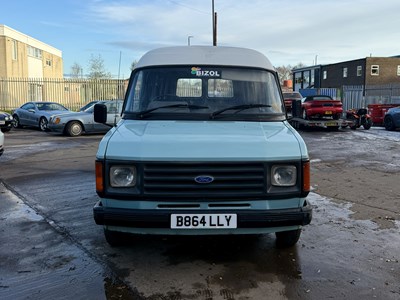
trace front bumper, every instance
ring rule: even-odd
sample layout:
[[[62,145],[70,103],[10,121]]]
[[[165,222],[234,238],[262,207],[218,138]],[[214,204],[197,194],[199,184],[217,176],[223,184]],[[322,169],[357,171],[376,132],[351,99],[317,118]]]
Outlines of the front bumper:
[[[47,129],[53,132],[63,132],[64,130],[65,125],[63,124],[48,124]]]
[[[306,200],[305,206],[298,208],[283,209],[263,210],[242,210],[238,209],[216,210],[211,211],[199,210],[194,211],[192,210],[155,210],[133,209],[125,209],[104,207],[101,201],[98,201],[93,209],[95,223],[99,225],[116,226],[138,228],[155,228],[166,229],[170,228],[170,216],[175,213],[184,214],[199,214],[222,213],[226,214],[231,213],[237,215],[237,229],[254,228],[268,228],[275,227],[298,226],[306,225],[310,223],[312,219],[312,207]]]

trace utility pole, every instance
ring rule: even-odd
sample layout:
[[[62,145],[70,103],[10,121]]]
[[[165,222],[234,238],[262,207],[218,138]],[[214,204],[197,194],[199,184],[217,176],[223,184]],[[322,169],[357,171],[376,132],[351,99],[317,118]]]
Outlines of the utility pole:
[[[217,19],[217,15],[214,10],[214,0],[212,0],[212,28],[213,42],[213,46],[217,46],[217,31],[216,27]]]

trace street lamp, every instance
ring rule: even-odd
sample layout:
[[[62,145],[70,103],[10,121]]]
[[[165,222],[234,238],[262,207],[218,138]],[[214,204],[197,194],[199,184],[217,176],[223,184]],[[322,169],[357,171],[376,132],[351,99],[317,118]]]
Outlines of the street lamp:
[[[188,36],[187,40],[188,42],[188,46],[190,46],[190,39],[194,37],[195,36],[190,36],[192,35]]]

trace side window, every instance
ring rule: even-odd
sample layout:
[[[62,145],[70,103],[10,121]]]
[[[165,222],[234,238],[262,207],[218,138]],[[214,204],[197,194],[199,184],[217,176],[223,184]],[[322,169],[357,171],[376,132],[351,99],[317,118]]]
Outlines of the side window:
[[[13,60],[17,60],[18,56],[18,42],[15,40],[13,40],[12,43],[12,58]]]
[[[378,76],[379,74],[379,65],[371,65],[371,75],[374,76]]]
[[[118,112],[117,108],[117,104],[114,100],[112,103],[108,103],[106,104],[107,108],[107,112],[113,114],[117,113]]]
[[[343,78],[347,78],[348,74],[348,68],[346,67],[344,68],[343,69]]]
[[[188,78],[180,78],[177,80],[176,95],[179,97],[201,97],[202,95],[202,80],[200,79]]]
[[[357,66],[357,75],[358,77],[362,76],[362,66]]]
[[[398,65],[397,68],[397,76],[400,76],[400,65]]]

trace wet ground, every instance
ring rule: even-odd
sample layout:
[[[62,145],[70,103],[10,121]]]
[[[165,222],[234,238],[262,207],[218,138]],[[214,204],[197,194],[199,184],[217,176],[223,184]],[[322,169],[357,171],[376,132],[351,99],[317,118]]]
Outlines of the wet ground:
[[[370,130],[342,130],[338,132],[310,131],[301,132],[308,146],[315,176],[312,183],[314,190],[308,198],[315,207],[312,224],[305,227],[297,246],[287,249],[277,249],[273,235],[246,237],[205,238],[159,237],[132,238],[127,245],[119,248],[111,248],[105,241],[101,228],[93,223],[92,208],[97,199],[94,189],[94,156],[101,136],[86,136],[70,138],[29,129],[13,130],[6,134],[6,151],[0,159],[0,221],[0,299],[208,299],[400,299],[400,238],[399,229],[400,209],[390,196],[371,197],[366,204],[355,194],[354,190],[392,190],[388,194],[399,195],[397,186],[385,186],[392,181],[375,178],[378,174],[388,174],[387,178],[399,178],[399,152],[400,132],[388,132],[374,127]],[[357,182],[350,170],[372,170],[363,174],[368,184]],[[379,216],[384,219],[389,216],[385,226],[377,221]],[[332,189],[341,196],[335,199]],[[363,218],[354,216],[363,212]],[[342,182],[336,179],[340,173]],[[352,180],[352,186],[345,184]]]

